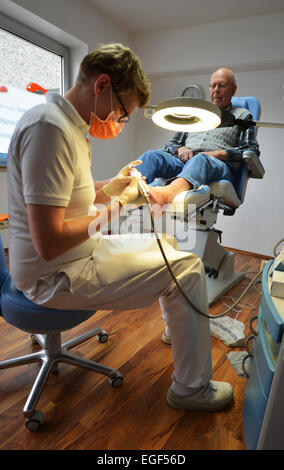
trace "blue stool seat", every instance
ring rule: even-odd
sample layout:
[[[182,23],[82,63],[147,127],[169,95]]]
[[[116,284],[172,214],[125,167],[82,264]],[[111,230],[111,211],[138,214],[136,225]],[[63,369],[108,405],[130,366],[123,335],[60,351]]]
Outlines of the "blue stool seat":
[[[41,307],[28,300],[21,291],[16,288],[14,283],[9,274],[2,287],[1,300],[2,314],[6,321],[19,329],[30,332],[41,333],[45,333],[49,331],[54,331],[58,330],[62,331],[70,329],[91,317],[95,312],[94,310],[90,311],[79,310],[63,310]]]

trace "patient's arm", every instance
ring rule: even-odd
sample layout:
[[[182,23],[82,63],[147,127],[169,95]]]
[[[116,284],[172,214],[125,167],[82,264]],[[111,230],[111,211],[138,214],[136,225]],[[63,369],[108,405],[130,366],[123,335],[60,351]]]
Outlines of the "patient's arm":
[[[177,151],[178,155],[178,157],[181,161],[185,163],[186,162],[190,159],[194,157],[194,154],[192,149],[185,147],[179,147]],[[227,151],[225,150],[214,150],[210,151],[203,151],[199,153],[201,153],[212,156],[220,160],[225,161],[227,160]]]
[[[170,140],[166,145],[165,144],[164,150],[169,153],[175,157],[176,157],[178,156],[177,149],[185,145],[186,138],[188,134],[183,132],[177,132]]]

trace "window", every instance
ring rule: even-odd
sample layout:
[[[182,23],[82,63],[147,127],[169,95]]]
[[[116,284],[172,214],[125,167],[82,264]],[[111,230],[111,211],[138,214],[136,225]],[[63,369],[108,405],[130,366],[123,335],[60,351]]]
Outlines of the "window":
[[[62,58],[58,55],[4,30],[0,27],[0,54],[1,58],[0,79],[0,83],[13,86],[19,89],[26,90],[27,85],[32,82],[36,83],[45,89],[55,89],[59,92],[62,92],[62,75],[61,64]]]
[[[25,111],[36,104],[44,101],[44,93],[48,90],[53,90],[62,94],[69,86],[69,52],[67,48],[53,40],[16,22],[10,18],[0,14],[0,140],[0,166],[6,166],[7,160],[7,153],[11,136],[18,120]]]

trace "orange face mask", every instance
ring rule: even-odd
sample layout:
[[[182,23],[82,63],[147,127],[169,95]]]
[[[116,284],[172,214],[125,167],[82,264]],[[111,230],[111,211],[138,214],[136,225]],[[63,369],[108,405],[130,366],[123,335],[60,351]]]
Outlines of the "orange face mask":
[[[116,137],[122,130],[125,124],[118,122],[117,118],[114,112],[112,110],[105,120],[101,120],[96,114],[96,96],[95,98],[95,112],[91,113],[90,127],[89,132],[92,137],[100,139],[112,139]],[[112,91],[111,93],[111,110],[112,108]]]

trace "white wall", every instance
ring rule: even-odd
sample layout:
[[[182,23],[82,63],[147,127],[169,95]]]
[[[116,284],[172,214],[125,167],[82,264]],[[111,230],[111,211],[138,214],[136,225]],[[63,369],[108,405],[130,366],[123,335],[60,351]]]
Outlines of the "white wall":
[[[139,55],[151,79],[153,104],[170,97],[178,96],[187,85],[195,83],[202,87],[209,99],[208,86],[210,74],[220,66],[226,66],[232,69],[236,74],[238,85],[237,96],[254,95],[260,100],[262,111],[261,120],[266,121],[284,122],[284,63],[283,38],[284,12],[275,15],[267,15],[205,26],[186,28],[180,30],[142,35],[134,37],[131,45]],[[264,180],[250,180],[244,205],[239,208],[233,217],[220,215],[217,224],[219,229],[223,231],[223,244],[230,247],[272,256],[272,250],[277,241],[284,236],[284,220],[283,215],[284,195],[283,191],[284,159],[284,129],[269,129],[259,128],[258,135],[262,162],[266,170]],[[172,134],[153,125],[150,120],[145,120],[140,113],[137,124],[137,128],[135,157],[150,148],[161,148]]]
[[[240,69],[258,69],[265,63],[266,68],[274,68],[284,65],[283,42],[284,7],[282,12],[272,14],[199,26],[184,28],[163,32],[150,33],[133,36],[132,46],[143,61],[146,72],[152,76],[179,75],[205,73],[215,69],[225,63],[229,66]]]

